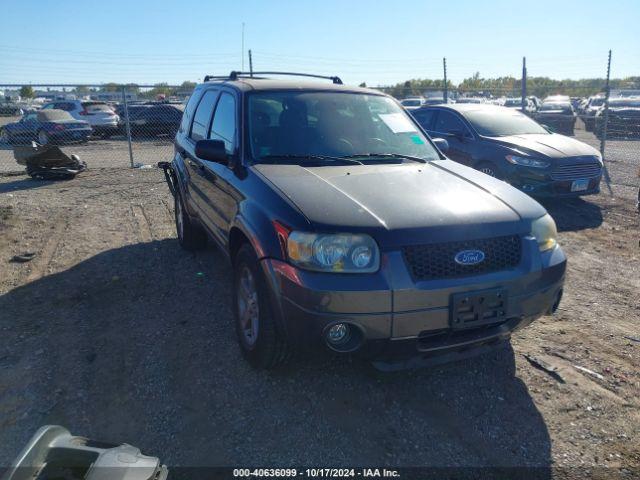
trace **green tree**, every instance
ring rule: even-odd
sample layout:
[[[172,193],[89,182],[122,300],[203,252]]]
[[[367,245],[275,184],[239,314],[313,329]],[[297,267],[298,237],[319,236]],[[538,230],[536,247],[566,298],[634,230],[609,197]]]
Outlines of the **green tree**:
[[[36,95],[33,89],[30,85],[26,85],[21,87],[19,95],[24,98],[32,98]]]

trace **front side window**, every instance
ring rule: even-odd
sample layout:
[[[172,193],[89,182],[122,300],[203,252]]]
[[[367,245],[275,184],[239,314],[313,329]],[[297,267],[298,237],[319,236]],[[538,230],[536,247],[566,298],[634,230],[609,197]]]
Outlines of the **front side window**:
[[[218,91],[207,91],[203,96],[195,112],[190,136],[194,141],[202,140],[206,138],[214,106],[218,95]]]
[[[428,160],[438,159],[439,155],[403,108],[386,96],[356,93],[283,91],[279,92],[257,92],[249,95],[248,106],[248,118],[251,153],[256,162],[269,157],[272,162],[285,161],[286,157],[303,157],[307,156],[328,157],[357,158],[357,162],[376,161],[393,158],[398,162],[403,162],[396,157],[403,155]]]
[[[436,110],[417,110],[411,113],[421,126],[426,130],[432,130],[432,123]]]
[[[466,136],[470,136],[468,130],[462,121],[454,114],[444,110],[439,110],[433,130],[436,132],[451,134],[462,134]]]
[[[214,117],[209,135],[209,139],[222,140],[225,144],[225,148],[228,153],[232,153],[234,149],[236,126],[236,110],[234,97],[228,93],[222,93],[215,112]]]

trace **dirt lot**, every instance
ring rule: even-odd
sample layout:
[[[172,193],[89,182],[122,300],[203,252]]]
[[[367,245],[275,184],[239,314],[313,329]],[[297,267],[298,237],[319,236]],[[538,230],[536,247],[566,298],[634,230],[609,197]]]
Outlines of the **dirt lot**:
[[[242,359],[235,341],[230,310],[229,267],[215,249],[192,255],[179,249],[174,234],[171,198],[158,170],[92,169],[71,182],[37,183],[23,176],[0,177],[0,465],[6,465],[41,424],[62,424],[75,433],[107,441],[127,441],[170,465],[447,466],[537,466],[540,477],[583,477],[579,467],[596,467],[593,473],[608,479],[612,472],[640,476],[640,251],[634,187],[617,184],[597,197],[547,205],[561,229],[560,241],[569,259],[566,293],[558,315],[542,318],[513,338],[513,346],[490,355],[442,367],[390,374],[380,374],[358,360],[330,358],[306,362],[272,373],[252,371]],[[35,251],[36,257],[28,263],[9,263],[13,255]],[[524,355],[558,370],[552,374],[533,365]]]

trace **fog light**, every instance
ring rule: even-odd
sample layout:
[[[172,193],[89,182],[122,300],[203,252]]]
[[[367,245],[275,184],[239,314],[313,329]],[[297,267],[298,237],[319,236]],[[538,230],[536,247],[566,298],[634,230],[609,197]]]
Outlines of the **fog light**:
[[[327,341],[334,345],[342,344],[348,341],[350,336],[350,327],[346,324],[340,323],[330,327],[326,334]]]

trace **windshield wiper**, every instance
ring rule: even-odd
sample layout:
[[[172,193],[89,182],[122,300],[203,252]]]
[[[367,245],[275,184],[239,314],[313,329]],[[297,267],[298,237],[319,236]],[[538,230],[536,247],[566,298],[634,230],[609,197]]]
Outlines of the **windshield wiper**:
[[[277,163],[277,160],[311,160],[322,161],[341,162],[347,164],[352,164],[363,165],[362,162],[346,157],[338,157],[323,155],[307,154],[309,155],[301,154],[283,154],[279,155],[273,154],[259,157],[256,161],[256,163]]]
[[[349,155],[339,158],[349,159],[366,157],[367,158],[386,158],[405,159],[410,160],[421,163],[427,163],[427,160],[422,158],[402,154],[392,153],[365,153],[361,154],[357,154]]]

